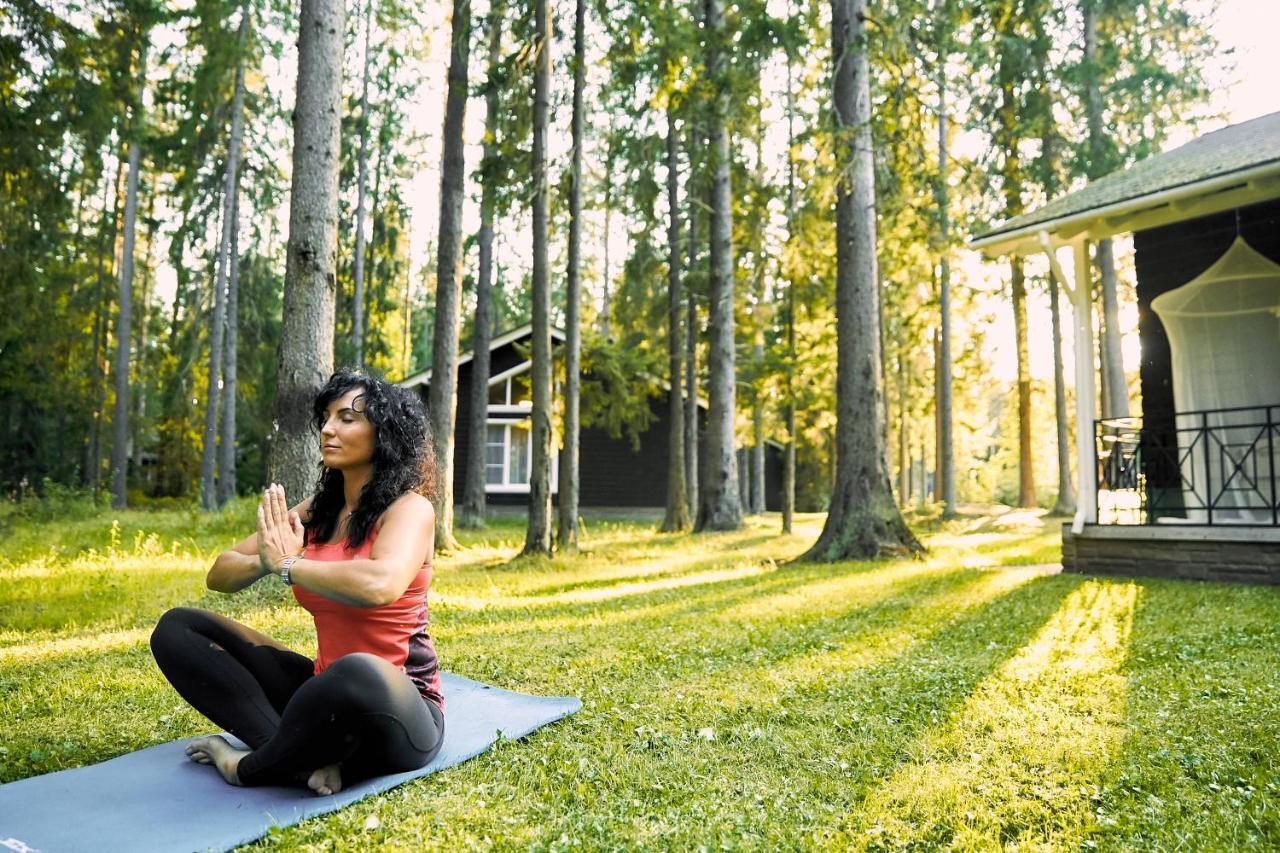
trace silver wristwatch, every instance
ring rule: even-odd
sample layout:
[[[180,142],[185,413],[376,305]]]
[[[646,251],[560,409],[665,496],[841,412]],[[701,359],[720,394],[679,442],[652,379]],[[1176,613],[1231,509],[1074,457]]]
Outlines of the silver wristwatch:
[[[301,557],[301,555],[291,555],[282,561],[279,575],[283,583],[287,586],[292,586],[293,582],[290,576],[290,569]]]

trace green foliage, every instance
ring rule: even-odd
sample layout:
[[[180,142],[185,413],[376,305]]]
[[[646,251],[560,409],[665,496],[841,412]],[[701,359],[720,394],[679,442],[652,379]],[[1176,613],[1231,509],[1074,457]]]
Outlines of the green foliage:
[[[607,340],[595,335],[585,335],[582,354],[581,413],[583,425],[602,427],[613,439],[627,434],[634,450],[639,450],[641,436],[653,422],[653,398],[660,394],[661,386],[657,378],[664,364],[662,351]]]
[[[0,280],[7,306],[0,318],[0,492],[11,495],[101,483],[108,442],[123,182],[141,40],[150,42],[134,312],[131,490],[141,498],[184,497],[194,488],[229,114],[236,63],[244,62],[247,82],[240,204],[238,486],[251,491],[265,478],[286,259],[291,82],[280,66],[296,36],[296,7],[262,0],[198,0],[178,6],[119,0],[68,10],[21,0],[0,8],[0,247]],[[825,507],[834,445],[834,179],[840,170],[831,141],[829,8],[822,0],[727,3],[722,79],[707,79],[701,1],[594,0],[589,16],[584,283],[597,286],[600,208],[608,204],[614,235],[626,235],[626,248],[610,257],[609,330],[594,375],[600,422],[634,438],[646,396],[666,373],[666,118],[677,121],[684,284],[696,297],[699,327],[706,315],[705,117],[718,87],[726,91],[731,141],[740,443],[750,443],[752,406],[763,403],[766,436],[782,440],[786,402],[796,403],[800,507]],[[1192,0],[888,0],[874,5],[868,25],[888,447],[905,435],[911,456],[933,456],[938,260],[992,221],[1147,155],[1166,143],[1171,127],[1203,117],[1208,82],[1223,58]],[[430,9],[404,0],[378,0],[373,34],[365,361],[370,370],[393,378],[426,367],[430,355],[435,273],[431,250],[424,270],[410,270],[410,236],[431,243],[409,188],[424,167],[427,145],[409,107],[432,74]],[[490,90],[501,102],[491,155],[471,164],[471,189],[484,188],[495,211],[494,325],[501,330],[528,321],[527,239],[533,39],[531,4],[496,1],[476,11],[504,20],[500,57],[491,77],[478,26],[472,56],[473,115]],[[957,478],[966,497],[988,501],[1001,489],[992,412],[1004,391],[984,362],[983,332],[992,298],[953,266],[954,344]],[[334,336],[337,363],[351,361],[352,271],[362,29],[355,5],[348,19]],[[953,158],[948,176],[950,235],[941,239],[936,107],[945,80],[956,140],[981,141],[972,159]],[[564,269],[568,162],[552,162],[552,270]],[[567,127],[568,35],[563,25],[552,46],[557,57],[553,128]],[[1105,135],[1100,145],[1088,137],[1088,84],[1099,86]],[[779,146],[787,58],[795,126],[789,151]],[[1085,61],[1080,34],[1085,7],[1097,17],[1097,62]],[[464,253],[464,282],[474,287],[476,251]],[[792,354],[785,330],[791,303],[798,335]],[[252,23],[246,45],[236,38],[245,11]],[[588,326],[605,306],[588,303],[582,315]],[[465,302],[463,341],[474,332]],[[558,303],[564,277],[552,275]]]

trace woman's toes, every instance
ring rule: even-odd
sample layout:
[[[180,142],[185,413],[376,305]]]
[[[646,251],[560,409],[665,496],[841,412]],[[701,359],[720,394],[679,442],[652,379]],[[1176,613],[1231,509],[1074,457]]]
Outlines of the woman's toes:
[[[309,777],[306,785],[317,794],[323,796],[331,795],[342,789],[339,765],[333,765],[315,770]]]

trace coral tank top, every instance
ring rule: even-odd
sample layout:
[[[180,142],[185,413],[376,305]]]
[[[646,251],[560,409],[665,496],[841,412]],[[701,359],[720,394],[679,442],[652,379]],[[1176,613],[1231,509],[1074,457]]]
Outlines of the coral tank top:
[[[441,690],[439,664],[429,632],[427,596],[431,578],[431,564],[428,558],[400,599],[390,604],[369,608],[346,605],[295,585],[291,588],[298,603],[312,615],[317,633],[318,651],[314,671],[318,675],[342,656],[358,652],[374,654],[404,671],[424,698],[443,710],[444,702]],[[333,543],[310,543],[303,549],[303,559],[322,562],[368,559],[378,534],[376,528],[357,550],[346,550],[346,540]]]

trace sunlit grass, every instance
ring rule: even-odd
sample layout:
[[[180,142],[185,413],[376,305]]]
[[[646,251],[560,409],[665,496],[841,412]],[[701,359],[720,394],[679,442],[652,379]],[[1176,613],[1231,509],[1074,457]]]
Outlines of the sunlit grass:
[[[274,833],[262,844],[290,848],[800,848],[1237,849],[1280,845],[1280,688],[1280,597],[1275,590],[1143,580],[1099,581],[1055,574],[1061,521],[1035,513],[983,513],[927,522],[929,553],[921,559],[832,565],[794,564],[821,529],[822,516],[800,516],[793,536],[780,536],[776,514],[753,519],[738,533],[661,535],[645,522],[588,519],[581,554],[555,560],[515,558],[524,539],[522,519],[498,519],[483,531],[458,531],[462,548],[437,560],[432,596],[433,633],[447,669],[514,689],[582,697],[583,711],[518,743],[503,742],[478,759],[326,817]],[[309,620],[280,585],[265,583],[230,598],[205,591],[202,577],[214,555],[252,529],[252,501],[241,501],[215,517],[188,511],[82,512],[66,520],[9,518],[0,570],[0,782],[74,766],[210,729],[159,677],[146,645],[152,623],[170,605],[191,604],[223,611],[307,653],[315,648]]]
[[[838,838],[852,846],[896,846],[914,839],[969,849],[988,849],[1007,846],[1078,847],[1095,821],[1090,802],[1120,744],[1126,695],[1122,666],[1129,642],[1137,589],[1132,583],[1089,582],[1073,591],[1036,637],[972,694],[945,725],[932,729],[905,750],[909,759],[849,817],[851,825]]]

